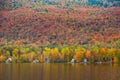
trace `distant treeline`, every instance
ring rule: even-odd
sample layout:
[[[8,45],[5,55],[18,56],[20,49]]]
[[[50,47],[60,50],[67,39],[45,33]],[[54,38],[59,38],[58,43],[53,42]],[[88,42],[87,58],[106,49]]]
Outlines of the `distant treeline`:
[[[120,1],[118,0],[0,0],[0,9],[14,9],[22,7],[27,7],[25,6],[32,8],[33,8],[37,5],[41,6],[44,5],[49,4],[47,5],[52,5],[67,6],[74,5],[89,6],[100,6],[107,7],[116,6],[120,6]]]

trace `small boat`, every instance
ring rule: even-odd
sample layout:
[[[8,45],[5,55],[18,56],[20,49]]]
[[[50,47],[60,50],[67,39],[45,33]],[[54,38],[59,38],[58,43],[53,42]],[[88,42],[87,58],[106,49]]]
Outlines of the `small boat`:
[[[75,59],[73,59],[69,62],[72,63],[76,62],[75,61]]]
[[[4,62],[9,63],[13,62],[12,61],[12,58],[10,57]]]

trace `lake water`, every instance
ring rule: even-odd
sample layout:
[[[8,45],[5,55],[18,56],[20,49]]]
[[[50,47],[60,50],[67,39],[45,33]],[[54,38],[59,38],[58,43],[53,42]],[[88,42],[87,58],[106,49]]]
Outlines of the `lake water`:
[[[54,63],[56,64],[52,63],[51,64],[47,63],[49,64],[44,63],[38,64],[24,63],[10,64],[0,63],[0,80],[120,80],[120,65],[116,64],[77,64],[79,63],[71,64],[66,64],[60,63],[58,64]]]

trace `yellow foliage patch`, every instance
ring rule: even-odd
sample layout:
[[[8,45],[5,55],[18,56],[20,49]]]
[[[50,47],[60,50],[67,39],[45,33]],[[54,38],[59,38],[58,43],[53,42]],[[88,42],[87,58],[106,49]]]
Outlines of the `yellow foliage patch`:
[[[13,52],[13,56],[18,56],[18,54],[19,50],[15,48],[14,50],[13,48],[12,54]]]

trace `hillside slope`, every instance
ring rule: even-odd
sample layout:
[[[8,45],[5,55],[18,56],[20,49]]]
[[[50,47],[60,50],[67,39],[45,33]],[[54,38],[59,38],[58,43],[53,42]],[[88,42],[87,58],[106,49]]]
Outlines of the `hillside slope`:
[[[114,8],[81,8],[77,7],[64,9],[56,8],[53,6],[47,6],[45,10],[42,12],[38,12],[35,10],[30,9],[26,8],[20,8],[15,10],[9,11],[0,11],[0,37],[1,43],[4,43],[6,39],[8,41],[14,41],[12,42],[18,41],[22,42],[23,41],[27,41],[27,43],[35,43],[38,45],[39,45],[60,44],[58,45],[67,44],[71,45],[88,44],[95,44],[100,42],[105,43],[112,43],[120,39],[120,7]]]

